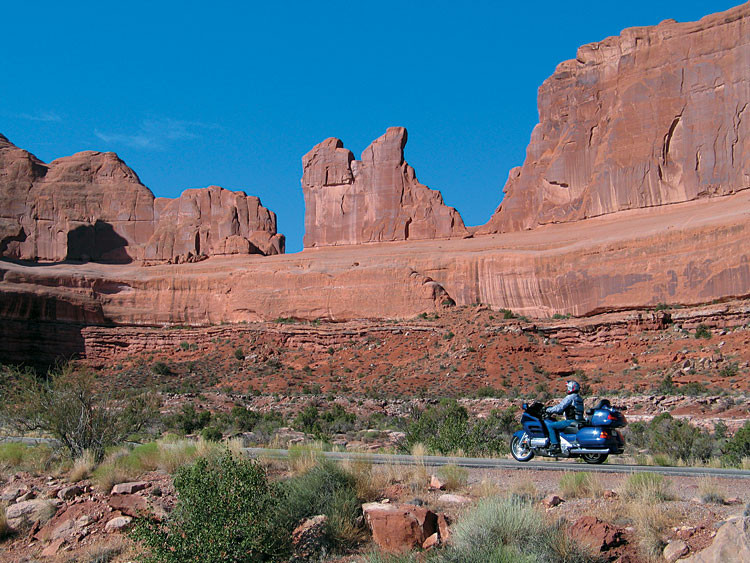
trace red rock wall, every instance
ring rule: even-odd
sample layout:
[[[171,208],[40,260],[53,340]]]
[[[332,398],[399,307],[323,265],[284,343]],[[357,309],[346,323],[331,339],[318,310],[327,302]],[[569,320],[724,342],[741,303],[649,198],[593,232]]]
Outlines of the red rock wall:
[[[358,244],[372,242],[462,237],[469,234],[459,214],[455,209],[444,205],[441,194],[419,183],[412,167],[404,161],[404,149],[407,139],[407,131],[401,127],[391,127],[363,152],[361,160],[355,160],[351,152],[344,148],[341,139],[330,138],[317,145],[303,157],[303,171],[302,185],[306,206],[304,247],[313,247]]]
[[[259,198],[215,187],[187,190],[177,199],[155,198],[150,190],[141,183],[136,173],[114,154],[86,151],[45,164],[29,153],[16,147],[0,134],[0,256],[29,260],[60,261],[67,259],[109,262],[126,262],[143,259],[178,262],[212,255],[245,253],[276,254],[284,252],[284,237],[276,233],[276,214],[261,206]]]
[[[750,3],[691,23],[663,22],[657,26],[625,29],[620,36],[580,47],[575,60],[564,61],[539,89],[538,102],[540,122],[534,129],[524,165],[511,171],[502,203],[488,223],[477,231],[481,234],[528,229],[547,223],[572,221],[628,209],[656,206],[737,192],[750,186]]]

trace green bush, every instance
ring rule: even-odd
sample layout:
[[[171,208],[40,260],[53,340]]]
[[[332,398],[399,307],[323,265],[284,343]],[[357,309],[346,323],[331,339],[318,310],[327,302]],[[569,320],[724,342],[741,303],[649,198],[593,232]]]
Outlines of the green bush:
[[[694,336],[697,339],[701,338],[708,339],[712,338],[712,334],[708,326],[704,324],[699,324],[696,329]]]
[[[744,457],[750,456],[750,422],[746,422],[732,437],[727,440],[722,449],[723,456],[727,463],[734,465],[739,465]]]
[[[629,443],[637,448],[644,448],[654,455],[664,454],[670,458],[690,462],[698,460],[705,461],[711,457],[718,446],[717,442],[712,436],[685,420],[675,419],[668,413],[663,413],[653,418],[650,423],[634,422],[627,427],[627,439]]]
[[[204,428],[211,422],[212,416],[210,411],[205,410],[197,411],[193,404],[184,404],[179,412],[167,417],[165,420],[166,425],[185,434],[191,434]]]
[[[406,426],[402,450],[409,452],[415,444],[422,443],[431,451],[443,454],[449,454],[460,450],[469,455],[489,455],[507,452],[510,435],[517,424],[513,409],[502,411],[493,410],[489,416],[483,419],[470,420],[468,413],[455,399],[442,399],[439,404],[421,411],[415,411],[412,415],[413,421]]]
[[[327,438],[334,434],[346,432],[355,428],[356,418],[356,414],[347,412],[342,406],[335,404],[329,409],[321,413],[315,405],[310,404],[297,414],[293,422],[294,428],[298,430],[315,436],[319,438]]]
[[[326,536],[331,545],[344,547],[357,543],[362,532],[356,521],[361,514],[361,504],[356,492],[356,481],[354,477],[333,462],[322,460],[307,472],[283,482],[281,486],[284,496],[282,511],[286,520],[290,523],[291,529],[304,519],[324,513],[328,518]]]
[[[139,518],[132,533],[133,537],[144,545],[148,552],[144,560],[153,563],[181,563],[187,561],[221,562],[279,561],[286,558],[290,549],[290,528],[280,507],[281,494],[278,485],[269,482],[263,468],[258,463],[238,458],[227,452],[222,456],[211,459],[201,458],[194,464],[181,467],[175,475],[174,484],[178,498],[174,511],[162,522]]]
[[[245,356],[243,349],[239,347],[234,350],[234,357],[238,360],[244,360]]]
[[[205,441],[214,442],[218,442],[222,440],[223,436],[222,432],[218,429],[214,427],[204,427],[201,432],[201,436]]]
[[[168,364],[164,362],[158,361],[160,362],[155,362],[152,366],[152,372],[158,375],[171,375],[172,371]]]

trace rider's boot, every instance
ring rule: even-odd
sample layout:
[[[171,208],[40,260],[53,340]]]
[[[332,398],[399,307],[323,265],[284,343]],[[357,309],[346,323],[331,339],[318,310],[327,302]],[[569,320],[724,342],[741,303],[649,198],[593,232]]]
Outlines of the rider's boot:
[[[552,456],[556,457],[561,455],[562,453],[561,448],[559,444],[551,444],[549,447],[549,454]]]

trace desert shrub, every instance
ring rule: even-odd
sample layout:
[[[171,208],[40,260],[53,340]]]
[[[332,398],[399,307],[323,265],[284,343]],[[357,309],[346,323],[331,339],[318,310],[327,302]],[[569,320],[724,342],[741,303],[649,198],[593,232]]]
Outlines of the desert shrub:
[[[252,431],[255,426],[261,419],[261,414],[256,411],[239,406],[234,406],[231,411],[231,415],[234,424],[238,430],[245,431]]]
[[[712,336],[710,329],[707,325],[701,323],[697,326],[694,335],[696,339],[704,338],[702,339],[710,339]]]
[[[347,412],[341,405],[333,404],[331,408],[321,413],[315,405],[310,404],[297,414],[293,422],[293,426],[298,430],[315,436],[321,438],[329,437],[334,434],[346,432],[355,428],[356,418],[356,414]]]
[[[244,360],[245,358],[244,350],[240,347],[239,347],[234,350],[234,357],[238,360]]]
[[[665,544],[664,537],[668,527],[673,523],[673,517],[667,504],[646,499],[632,500],[625,505],[623,510],[625,517],[635,526],[638,551],[643,555],[646,561],[655,561],[662,560],[662,555]]]
[[[49,371],[45,377],[40,377],[32,371],[5,367],[0,374],[0,388],[5,395],[0,403],[0,419],[17,432],[41,431],[50,434],[60,441],[73,458],[80,457],[87,449],[97,461],[101,460],[107,447],[121,443],[129,436],[144,429],[150,421],[155,418],[158,406],[154,395],[145,393],[137,395],[125,392],[106,392],[97,388],[95,377],[90,371],[67,366]]]
[[[468,470],[454,464],[448,464],[438,468],[438,475],[444,483],[447,490],[453,491],[465,487],[468,481]]]
[[[581,471],[570,471],[564,473],[560,480],[560,487],[561,493],[564,498],[571,498],[594,497],[599,495],[601,491],[601,486],[597,478],[592,473]]]
[[[685,420],[673,418],[669,413],[663,413],[653,418],[650,423],[636,422],[629,425],[627,429],[628,440],[633,446],[646,449],[655,456],[664,455],[671,459],[689,462],[697,460],[706,461],[711,457],[718,446],[715,438]]]
[[[667,374],[660,382],[658,386],[655,391],[660,394],[672,394],[676,391],[676,386],[674,382],[671,374]]]
[[[280,485],[284,495],[282,512],[292,528],[302,520],[322,513],[328,517],[327,534],[330,544],[343,546],[355,544],[361,538],[362,530],[356,521],[361,514],[361,505],[357,495],[357,484],[354,476],[337,465],[329,461],[321,460],[307,472],[289,479]]]
[[[666,479],[661,474],[649,472],[635,473],[628,476],[623,485],[622,492],[623,496],[627,499],[649,503],[655,503],[673,499],[673,495],[670,489],[671,485],[670,481]]]
[[[214,442],[218,442],[222,440],[223,436],[222,432],[218,429],[214,427],[206,427],[201,430],[201,436],[205,441]]]
[[[543,514],[528,503],[512,499],[490,498],[481,500],[476,508],[462,517],[451,531],[452,544],[435,556],[434,560],[441,563],[477,563],[490,561],[503,563],[551,561],[566,563],[595,561],[588,551],[571,540],[562,521],[549,521]]]
[[[740,429],[738,429],[732,437],[728,439],[722,448],[723,457],[726,462],[731,465],[740,465],[744,457],[750,456],[750,422],[746,422]]]
[[[170,367],[167,363],[160,361],[153,363],[151,369],[153,373],[159,375],[171,375],[172,371]]]
[[[131,536],[143,544],[148,552],[144,560],[156,563],[177,563],[187,561],[276,561],[285,558],[289,551],[290,529],[280,509],[281,496],[279,486],[269,481],[263,468],[257,462],[245,460],[228,452],[219,457],[198,459],[194,464],[181,467],[173,479],[178,498],[177,505],[168,518],[161,522],[145,519],[138,519]]]
[[[412,414],[412,422],[406,426],[402,449],[408,451],[417,443],[424,444],[429,451],[445,454],[461,451],[468,455],[490,455],[507,452],[510,435],[517,424],[514,412],[511,408],[503,411],[493,410],[487,418],[470,420],[468,413],[455,399],[443,399],[439,404],[421,411],[415,410]]]
[[[192,403],[182,405],[180,411],[172,415],[165,418],[165,423],[168,427],[179,431],[185,434],[192,434],[197,431],[200,431],[210,423],[212,418],[211,412],[206,410],[197,411]]]
[[[506,393],[503,389],[497,388],[490,386],[484,386],[477,389],[476,394],[477,398],[497,398],[504,397]]]
[[[503,314],[503,319],[508,320],[515,318],[516,316],[511,310],[505,309],[500,309],[499,312]]]
[[[737,376],[739,373],[739,366],[737,362],[727,362],[719,371],[719,376],[726,378],[731,378]]]

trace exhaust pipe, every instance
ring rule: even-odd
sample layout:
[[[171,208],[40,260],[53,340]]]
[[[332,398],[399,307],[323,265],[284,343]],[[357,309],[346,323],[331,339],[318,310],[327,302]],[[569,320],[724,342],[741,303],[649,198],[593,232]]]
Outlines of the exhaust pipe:
[[[575,454],[606,454],[610,453],[610,449],[608,448],[595,449],[591,448],[578,448],[574,449],[570,449],[568,453]]]

